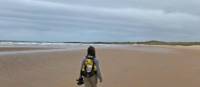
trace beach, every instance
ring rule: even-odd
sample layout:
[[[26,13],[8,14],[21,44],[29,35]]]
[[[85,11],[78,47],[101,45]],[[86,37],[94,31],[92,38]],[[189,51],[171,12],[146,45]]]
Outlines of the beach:
[[[129,45],[103,46],[105,45],[97,46],[93,45],[96,47],[97,55],[98,60],[99,58],[103,79],[103,83],[98,84],[99,87],[200,87],[200,51],[199,46],[194,47],[192,46],[160,46],[138,45]],[[0,48],[1,52],[7,52],[4,54],[0,55],[0,86],[3,87],[78,87],[76,84],[76,79],[79,77],[80,63],[81,60],[86,54],[87,45],[79,49],[75,49],[71,50],[50,48],[46,49],[40,48],[22,48],[18,47],[8,48]],[[12,52],[16,52],[15,54]]]

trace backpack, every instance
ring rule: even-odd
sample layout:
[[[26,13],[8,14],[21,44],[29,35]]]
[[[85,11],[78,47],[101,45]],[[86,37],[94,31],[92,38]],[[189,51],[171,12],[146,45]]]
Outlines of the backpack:
[[[91,77],[97,73],[97,70],[96,65],[94,61],[94,58],[91,56],[87,56],[85,60],[84,59],[83,68],[82,66],[81,72],[82,76],[87,77]]]

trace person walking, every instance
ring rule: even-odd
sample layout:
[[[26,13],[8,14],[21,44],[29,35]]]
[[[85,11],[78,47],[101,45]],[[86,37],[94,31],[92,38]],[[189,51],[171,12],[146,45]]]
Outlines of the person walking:
[[[89,46],[87,50],[87,54],[83,59],[81,62],[81,67],[79,79],[77,81],[79,82],[76,84],[80,85],[84,84],[85,87],[97,87],[98,79],[100,83],[101,81],[102,83],[102,78],[100,69],[99,60],[96,58],[95,49],[93,46]]]

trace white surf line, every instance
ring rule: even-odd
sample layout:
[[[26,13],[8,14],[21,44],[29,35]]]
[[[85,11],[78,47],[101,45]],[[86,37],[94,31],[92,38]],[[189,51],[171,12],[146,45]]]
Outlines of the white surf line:
[[[56,49],[50,49],[36,50],[31,50],[17,51],[10,51],[4,52],[0,52],[0,56],[5,55],[13,55],[24,54],[37,53],[42,53],[55,52],[69,51],[80,50],[84,48],[79,47],[81,48],[70,48]]]
[[[91,46],[95,46],[98,50],[98,48],[111,48],[122,47],[120,46],[124,47],[124,45],[112,45],[98,44],[99,45],[93,44],[86,44],[88,45],[84,45],[80,47],[72,47],[66,48],[68,47],[64,48],[66,47],[62,48],[58,48],[46,49],[41,49],[35,50],[37,49],[31,50],[17,51],[8,51],[0,52],[0,56],[7,55],[18,55],[23,54],[38,53],[42,53],[53,52],[57,52],[68,51],[81,50],[85,49],[86,50],[88,46],[93,45]]]

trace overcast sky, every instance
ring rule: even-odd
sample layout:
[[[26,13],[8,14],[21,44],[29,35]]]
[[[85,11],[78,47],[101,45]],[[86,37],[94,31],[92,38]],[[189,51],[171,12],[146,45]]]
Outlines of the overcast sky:
[[[174,41],[200,41],[200,0],[0,0],[0,40],[18,40],[41,41],[142,41],[151,40]]]

